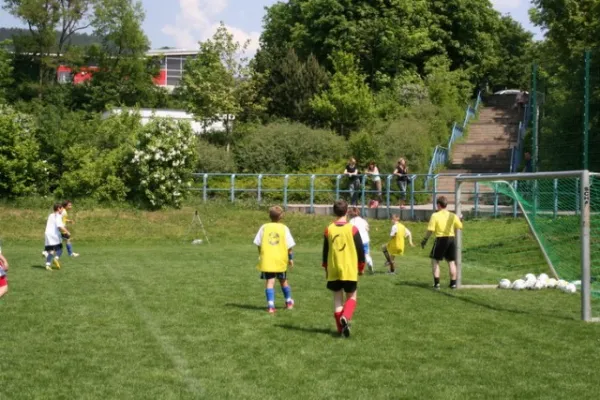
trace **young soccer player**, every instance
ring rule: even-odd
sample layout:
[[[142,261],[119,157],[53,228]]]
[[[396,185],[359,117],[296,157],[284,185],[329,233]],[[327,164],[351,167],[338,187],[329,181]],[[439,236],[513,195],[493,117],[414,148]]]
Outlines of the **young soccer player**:
[[[457,272],[455,260],[456,260],[455,231],[464,227],[459,217],[452,213],[446,210],[447,204],[447,200],[445,196],[441,196],[437,199],[436,206],[438,211],[433,214],[430,219],[426,236],[421,243],[421,248],[425,247],[430,236],[435,233],[435,241],[430,254],[432,261],[432,270],[434,281],[434,289],[440,289],[440,271],[439,264],[444,258],[448,262],[450,275],[450,283],[449,287],[454,290],[457,286]]]
[[[410,246],[414,247],[411,232],[401,223],[398,215],[396,214],[391,216],[393,225],[390,232],[390,241],[382,246],[382,250],[386,259],[386,266],[389,266],[388,273],[391,274],[395,274],[396,267],[395,264],[395,256],[400,256],[404,254],[405,248],[405,238],[408,238]]]
[[[269,214],[271,222],[261,226],[254,240],[254,244],[258,246],[259,256],[259,261],[258,268],[261,272],[261,279],[265,279],[265,290],[267,301],[267,311],[272,314],[275,313],[275,298],[274,283],[276,278],[279,280],[285,300],[287,309],[291,309],[295,306],[291,294],[291,289],[288,283],[287,276],[287,269],[288,265],[292,268],[294,264],[293,259],[293,248],[295,244],[294,240],[288,227],[280,222],[283,216],[283,209],[278,206],[270,207]]]
[[[360,212],[357,207],[353,207],[349,210],[348,214],[350,217],[350,223],[358,228],[363,244],[363,246],[367,267],[370,273],[374,274],[373,261],[370,255],[370,247],[369,224],[365,219],[360,216]]]
[[[63,209],[62,214],[62,220],[65,227],[69,224],[75,223],[73,220],[68,219],[68,213],[72,208],[72,201],[67,200],[62,203]],[[67,251],[69,256],[74,257],[78,257],[79,253],[73,252],[70,235],[66,234],[62,234],[62,240],[66,240],[66,245]]]
[[[326,228],[324,235],[322,265],[326,270],[327,288],[333,292],[334,308],[334,317],[338,333],[345,337],[350,337],[350,325],[357,302],[357,287],[358,275],[364,270],[365,258],[362,240],[357,227],[347,222],[346,217],[349,205],[343,200],[337,200],[332,207],[337,219]],[[344,303],[344,293],[346,298]]]
[[[0,250],[0,298],[2,297],[7,293],[8,289],[7,275],[6,272],[9,268],[9,266],[8,262]]]
[[[46,270],[52,270],[51,265],[53,262],[57,269],[60,269],[59,259],[62,254],[62,234],[70,235],[69,231],[64,226],[61,212],[63,208],[61,203],[56,203],[53,207],[53,212],[48,216],[45,234],[45,252],[47,253],[46,260]]]

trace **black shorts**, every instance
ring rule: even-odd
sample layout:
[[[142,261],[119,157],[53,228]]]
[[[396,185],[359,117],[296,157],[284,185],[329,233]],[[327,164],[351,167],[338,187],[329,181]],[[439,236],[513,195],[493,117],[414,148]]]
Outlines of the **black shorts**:
[[[454,237],[439,237],[435,239],[433,247],[430,254],[430,258],[435,260],[440,261],[444,259],[449,262],[456,260],[456,247]]]
[[[49,252],[54,251],[58,251],[62,249],[63,247],[62,242],[61,244],[55,245],[45,246],[45,251]]]
[[[272,279],[286,280],[287,278],[287,272],[281,272],[277,273],[271,272],[261,272],[260,278],[265,280]]]
[[[343,290],[344,290],[345,293],[352,293],[356,291],[357,289],[357,281],[347,281],[337,280],[335,281],[328,281],[327,284],[327,289],[336,292]]]
[[[70,239],[71,235],[70,237],[70,234],[61,233],[62,239],[66,240]]]

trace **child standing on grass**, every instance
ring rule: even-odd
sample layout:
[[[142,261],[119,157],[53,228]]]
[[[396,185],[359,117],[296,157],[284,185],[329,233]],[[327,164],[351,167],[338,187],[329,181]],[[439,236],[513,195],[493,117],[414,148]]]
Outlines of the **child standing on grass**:
[[[75,221],[68,219],[68,213],[72,208],[72,202],[69,200],[67,200],[62,203],[63,209],[62,214],[61,212],[63,224],[66,227],[68,223],[73,224]],[[79,253],[73,252],[70,234],[63,234],[62,237],[63,240],[66,240],[66,246],[68,255],[72,257],[78,257]]]
[[[370,248],[369,223],[365,219],[360,216],[360,212],[358,207],[353,207],[349,210],[348,214],[350,217],[350,223],[358,228],[361,238],[363,246],[367,267],[370,273],[374,273],[372,257],[370,255]]]
[[[278,206],[270,207],[269,214],[271,222],[261,226],[254,240],[254,244],[258,246],[259,256],[259,261],[258,268],[261,272],[261,279],[265,279],[265,292],[267,300],[267,311],[271,314],[275,313],[275,298],[274,283],[276,278],[279,280],[285,300],[286,309],[291,309],[295,306],[291,294],[291,289],[288,283],[287,276],[287,267],[292,268],[294,264],[293,259],[293,248],[295,244],[294,240],[288,227],[280,222],[283,216],[283,209]]]
[[[357,287],[358,275],[363,273],[365,262],[365,258],[362,240],[357,227],[347,222],[346,217],[348,210],[348,203],[343,200],[337,200],[332,207],[337,219],[327,227],[324,233],[324,240],[322,260],[322,265],[326,270],[327,288],[333,292],[334,308],[334,317],[338,333],[345,337],[350,337],[350,325],[357,302]],[[346,299],[344,303],[344,292]]]
[[[414,247],[411,232],[401,223],[398,215],[394,214],[391,219],[393,225],[390,234],[390,238],[387,244],[382,245],[382,250],[386,259],[386,266],[389,266],[388,274],[395,274],[395,256],[403,256],[405,249],[405,238],[408,238],[410,246]]]
[[[4,296],[7,293],[8,289],[8,284],[7,280],[6,271],[8,271],[9,267],[8,261],[6,259],[1,252],[1,248],[0,250],[0,298]]]
[[[56,203],[53,207],[53,212],[48,216],[45,234],[45,242],[46,264],[45,266],[46,270],[52,270],[51,265],[53,262],[57,269],[60,269],[59,257],[62,255],[62,234],[70,235],[69,231],[64,226],[62,218],[62,204]]]

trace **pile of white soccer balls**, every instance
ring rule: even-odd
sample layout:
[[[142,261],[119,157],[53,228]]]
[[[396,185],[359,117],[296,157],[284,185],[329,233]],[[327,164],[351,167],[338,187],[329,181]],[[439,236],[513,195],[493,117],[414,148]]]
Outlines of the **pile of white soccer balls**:
[[[530,273],[521,279],[518,279],[511,283],[511,281],[507,279],[503,279],[499,281],[498,288],[502,289],[525,290],[523,289],[538,290],[549,288],[556,288],[566,293],[577,293],[577,285],[582,283],[580,281],[570,282],[563,280],[557,280],[553,278],[549,278],[548,274],[542,273],[537,278],[534,274]]]

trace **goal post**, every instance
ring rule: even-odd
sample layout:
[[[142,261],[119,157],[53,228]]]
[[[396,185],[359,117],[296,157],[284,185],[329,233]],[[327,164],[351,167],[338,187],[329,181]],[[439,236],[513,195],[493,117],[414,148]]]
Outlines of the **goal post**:
[[[455,195],[455,213],[460,216],[469,216],[472,212],[468,208],[470,202],[477,204],[485,203],[485,196],[494,202],[494,217],[507,216],[522,221],[508,228],[511,232],[494,232],[494,228],[490,229],[490,238],[482,239],[475,245],[475,238],[465,247],[463,231],[457,231],[456,238],[457,287],[462,288],[495,288],[498,284],[490,279],[491,274],[481,273],[479,281],[465,283],[465,273],[480,270],[489,271],[495,267],[494,256],[506,265],[505,271],[516,273],[518,268],[511,269],[516,260],[523,263],[523,269],[537,264],[541,270],[546,265],[547,271],[558,279],[581,280],[581,316],[584,321],[600,321],[592,316],[592,295],[600,298],[600,220],[596,215],[600,214],[600,174],[583,171],[570,171],[487,175],[460,175],[456,178]],[[489,190],[485,193],[478,191],[474,193],[468,190],[468,185],[487,186]],[[470,254],[470,260],[465,260],[465,253]],[[470,267],[465,269],[465,261]]]

